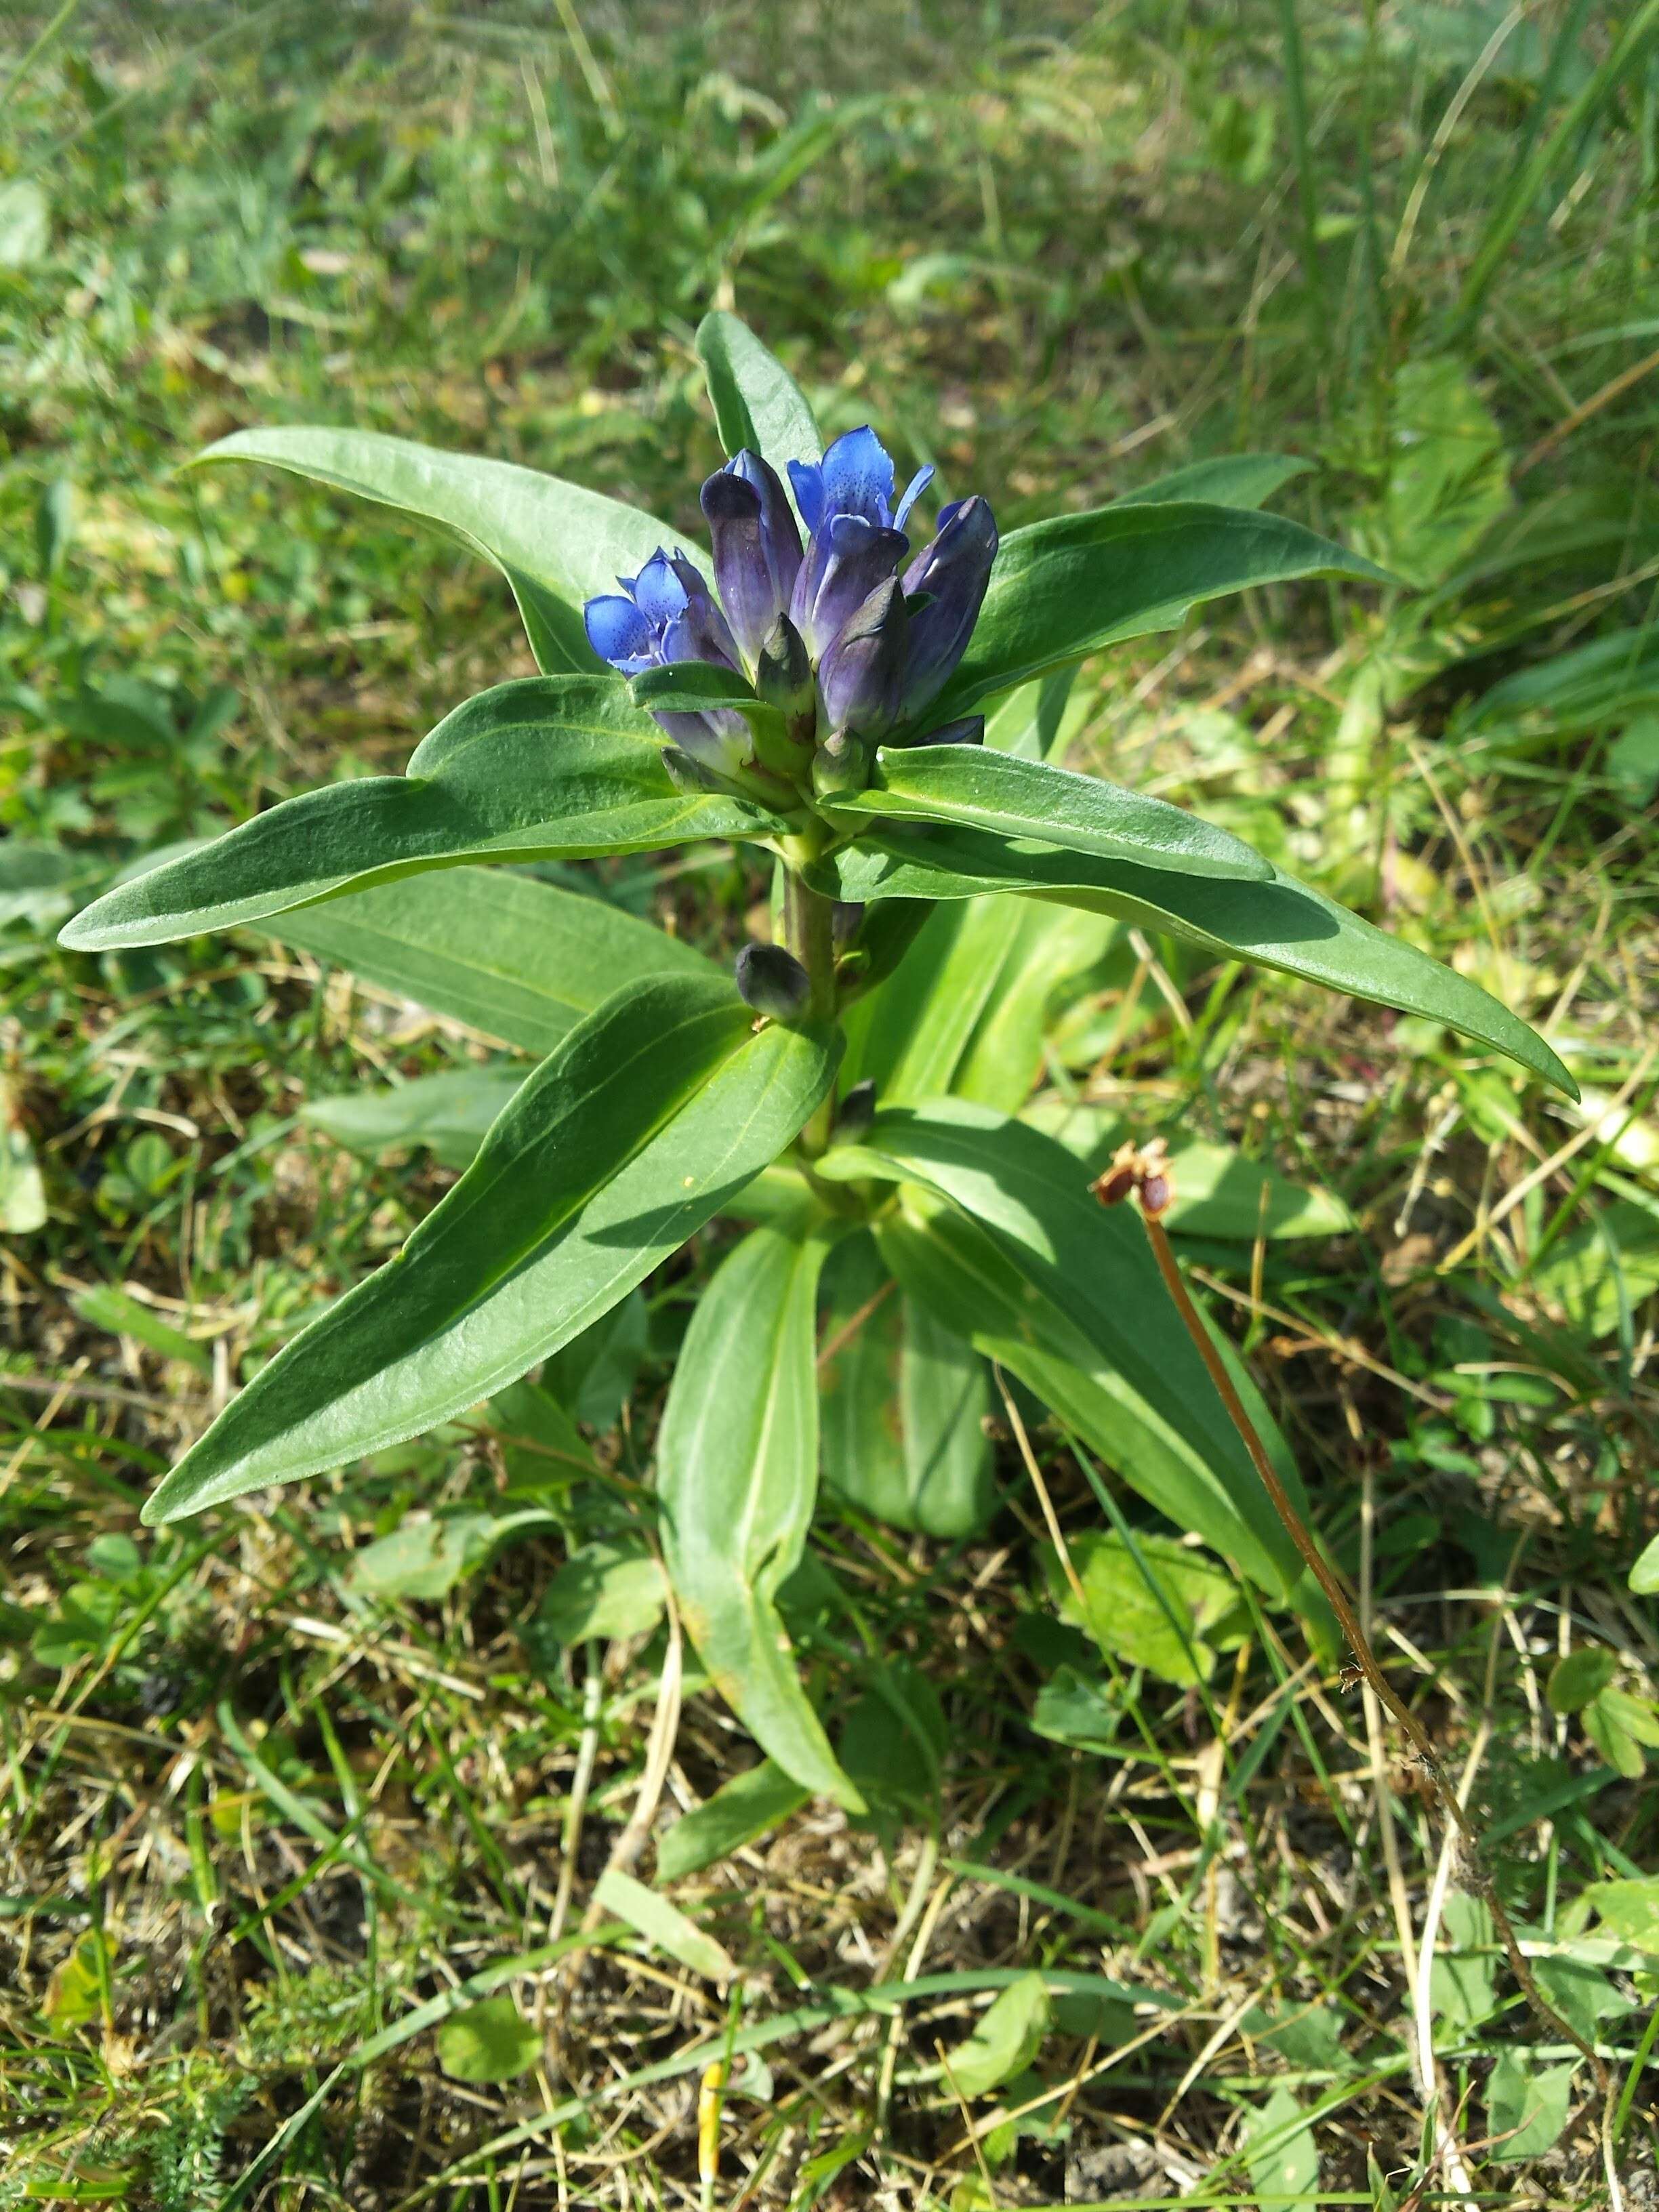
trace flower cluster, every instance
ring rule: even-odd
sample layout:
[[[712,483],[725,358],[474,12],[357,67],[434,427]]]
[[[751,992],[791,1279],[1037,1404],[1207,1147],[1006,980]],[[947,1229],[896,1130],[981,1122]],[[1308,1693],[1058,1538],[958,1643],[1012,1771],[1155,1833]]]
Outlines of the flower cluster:
[[[741,674],[760,702],[781,716],[787,751],[760,764],[825,791],[858,787],[867,772],[868,745],[893,738],[969,740],[983,732],[978,720],[928,731],[924,717],[960,660],[981,611],[999,538],[989,505],[977,495],[941,509],[935,534],[912,560],[906,525],[933,471],[920,470],[896,504],[894,464],[872,430],[862,427],[836,439],[819,464],[789,463],[795,509],[775,470],[746,449],[704,482],[700,501],[710,527],[717,598],[689,558],[660,550],[616,593],[586,602],[586,632],[597,653],[626,675],[687,660],[708,663]],[[694,778],[739,779],[756,767],[755,716],[717,706],[698,713],[659,713],[682,768]]]

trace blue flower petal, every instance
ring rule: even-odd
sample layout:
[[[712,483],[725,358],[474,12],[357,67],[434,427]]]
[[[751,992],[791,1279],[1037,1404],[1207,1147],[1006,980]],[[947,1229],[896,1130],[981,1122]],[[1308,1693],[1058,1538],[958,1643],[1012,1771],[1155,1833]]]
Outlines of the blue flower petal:
[[[809,534],[818,527],[824,514],[824,490],[823,470],[818,465],[791,459],[787,465],[799,512]]]
[[[599,657],[630,675],[653,664],[656,657],[651,628],[631,599],[611,594],[589,599],[583,610],[585,625],[590,642]]]
[[[828,513],[856,514],[879,526],[890,526],[895,477],[892,461],[872,429],[864,425],[834,440],[824,456],[821,471]]]
[[[685,611],[688,592],[667,553],[659,548],[634,580],[633,594],[641,612],[653,629],[658,629]]]
[[[935,472],[933,465],[927,464],[917,471],[908,483],[893,518],[893,526],[901,532],[905,529],[910,513],[918,497],[932,481]]]

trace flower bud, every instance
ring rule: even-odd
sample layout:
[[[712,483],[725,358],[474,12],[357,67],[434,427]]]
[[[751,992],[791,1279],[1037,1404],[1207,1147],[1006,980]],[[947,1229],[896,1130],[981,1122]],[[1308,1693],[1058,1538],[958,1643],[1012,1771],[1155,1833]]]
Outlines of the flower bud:
[[[818,744],[814,757],[812,778],[815,794],[820,799],[832,800],[837,796],[853,794],[866,787],[870,766],[868,753],[861,741],[850,731],[835,732]]]
[[[760,648],[754,685],[760,699],[785,715],[792,737],[811,737],[816,713],[816,698],[811,666],[805,642],[787,614],[780,615]]]
[[[896,719],[906,658],[908,617],[903,592],[895,580],[890,579],[870,593],[842,626],[820,662],[818,676],[824,710],[830,730],[854,729],[868,737],[883,736]]]
[[[927,601],[915,611],[903,684],[902,712],[915,716],[939,693],[963,656],[981,609],[999,542],[994,520],[987,501],[976,496],[942,510],[938,533],[903,572],[902,585],[907,595]]]
[[[811,995],[811,981],[806,969],[794,956],[781,946],[751,943],[742,949],[736,963],[736,981],[741,997],[755,1012],[784,1022],[796,1020],[805,1012]]]
[[[875,1085],[872,1079],[866,1079],[851,1087],[840,1102],[835,1121],[835,1135],[838,1140],[849,1143],[859,1142],[871,1128],[875,1112]]]
[[[665,769],[678,790],[693,796],[714,793],[729,795],[735,787],[719,773],[679,747],[671,744],[661,746],[660,757]]]

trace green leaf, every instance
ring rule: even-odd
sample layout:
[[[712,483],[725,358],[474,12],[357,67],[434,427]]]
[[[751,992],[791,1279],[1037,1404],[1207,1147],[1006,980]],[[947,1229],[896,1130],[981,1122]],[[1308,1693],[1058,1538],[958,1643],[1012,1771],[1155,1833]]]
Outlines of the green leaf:
[[[100,2019],[105,2010],[110,1977],[110,1960],[106,1939],[100,1929],[91,1927],[79,1935],[68,1954],[52,1969],[41,2012],[50,2033],[61,2037]]]
[[[1624,2017],[1637,2008],[1636,2001],[1616,1988],[1609,1968],[1565,1957],[1534,1956],[1530,1962],[1535,1979],[1548,2001],[1589,2042],[1599,2039],[1602,2021]]]
[[[1001,1991],[967,2038],[950,2057],[948,2074],[951,2084],[965,2099],[984,2096],[1030,2066],[1037,2056],[1050,2024],[1051,2002],[1042,1975],[1030,1971]]]
[[[957,1095],[1011,1112],[1024,1109],[1043,1070],[1050,1030],[1065,1004],[1080,993],[1121,933],[1121,925],[1109,916],[1020,900],[992,900],[983,902],[1008,915],[1007,935],[994,984],[947,1086]],[[977,902],[955,910],[975,911]]]
[[[842,1762],[866,1802],[868,1820],[890,1854],[906,1823],[921,1822],[937,1832],[939,1822],[941,1784],[949,1748],[949,1731],[937,1692],[925,1674],[908,1661],[896,1660],[872,1666],[865,1689],[846,1717],[837,1746]]]
[[[817,462],[824,451],[823,440],[806,398],[785,368],[739,318],[727,312],[715,311],[705,316],[696,332],[696,348],[704,369],[722,445],[729,457],[745,448],[757,452],[774,467],[787,487],[787,461]]]
[[[1068,1551],[1085,1601],[1081,1607],[1057,1557],[1048,1564],[1049,1589],[1062,1618],[1087,1631],[1103,1652],[1184,1686],[1208,1678],[1214,1667],[1215,1644],[1206,1638],[1238,1607],[1237,1586],[1229,1573],[1172,1540],[1141,1531],[1133,1550],[1115,1530],[1086,1532],[1068,1540]]]
[[[916,1207],[877,1230],[884,1256],[906,1288],[1025,1382],[1164,1514],[1232,1558],[1271,1593],[1285,1596],[1300,1582],[1303,1567],[1165,1289],[1139,1224],[1124,1211],[1101,1208],[1066,1150],[1024,1124],[965,1102],[951,1100],[925,1109],[881,1112],[861,1146],[832,1150],[818,1165],[826,1177],[885,1176],[926,1187],[969,1218],[967,1224]],[[1289,1466],[1279,1470],[1298,1504],[1301,1486]]]
[[[595,1902],[607,1912],[625,1922],[653,1947],[697,1974],[723,1984],[733,1978],[738,1970],[729,1953],[669,1900],[626,1873],[613,1868],[604,1873],[594,1892]]]
[[[112,1285],[91,1285],[74,1294],[71,1303],[74,1312],[91,1327],[117,1335],[127,1337],[165,1358],[185,1362],[203,1374],[211,1374],[214,1358],[209,1346],[190,1338],[166,1321],[155,1310]]]
[[[1102,509],[1052,519],[1010,533],[999,548],[983,607],[963,661],[937,705],[939,722],[962,716],[994,696],[1122,641],[1177,626],[1194,605],[1252,586],[1327,575],[1386,584],[1387,574],[1294,522],[1235,507],[1185,501],[1149,505],[1121,501]]]
[[[616,989],[665,973],[711,978],[720,971],[695,949],[598,897],[491,868],[462,867],[410,877],[289,912],[262,927],[262,932],[345,967],[364,981],[541,1056]]]
[[[1116,506],[1199,502],[1235,509],[1259,509],[1286,483],[1310,471],[1314,465],[1305,459],[1265,453],[1247,453],[1207,459],[1187,465],[1115,501]]]
[[[878,748],[869,787],[836,803],[836,818],[909,818],[946,823],[1017,839],[1040,839],[1049,848],[1129,860],[1202,877],[1267,881],[1273,875],[1271,864],[1226,832],[1164,801],[1062,768],[980,745],[925,744]]]
[[[1086,1677],[1069,1664],[1062,1664],[1042,1687],[1028,1717],[1034,1732],[1072,1747],[1096,1751],[1114,1745],[1126,1716],[1117,1693],[1111,1684]]]
[[[1595,1338],[1611,1335],[1620,1328],[1623,1314],[1659,1288],[1659,1218],[1644,1204],[1620,1200],[1611,1205],[1559,1240],[1532,1277],[1533,1286],[1565,1311],[1571,1322]]]
[[[374,1597],[440,1600],[485,1560],[507,1524],[521,1517],[474,1512],[409,1520],[386,1536],[363,1547],[354,1555],[347,1583],[352,1589]],[[538,1525],[547,1526],[547,1516],[538,1512],[529,1516]]]
[[[372,1158],[411,1146],[429,1149],[442,1165],[463,1169],[475,1155],[488,1130],[525,1079],[525,1069],[475,1066],[412,1079],[392,1086],[310,1100],[301,1108],[301,1118],[347,1149]]]
[[[785,825],[744,800],[677,791],[663,765],[656,728],[616,679],[566,676],[522,679],[480,694],[455,708],[418,746],[404,775],[338,781],[282,803],[209,844],[115,888],[64,927],[61,942],[88,951],[156,943],[260,919],[347,890],[483,857],[500,863],[651,850],[700,838],[767,836]]]
[[[21,922],[42,933],[74,905],[76,884],[106,872],[95,855],[84,851],[69,852],[54,846],[27,842],[12,835],[0,840],[0,929]]]
[[[726,982],[661,978],[623,990],[571,1032],[520,1089],[459,1181],[413,1234],[401,1255],[335,1303],[263,1369],[153,1494],[144,1510],[150,1522],[171,1520],[257,1486],[322,1472],[428,1430],[486,1397],[580,1333],[673,1251],[791,1140],[830,1086],[836,1055],[826,1034],[772,1025],[755,1034],[752,1014]]]
[[[1383,497],[1374,509],[1358,519],[1358,532],[1378,558],[1417,585],[1437,583],[1470,556],[1513,501],[1501,430],[1478,391],[1467,364],[1454,356],[1415,358],[1403,364],[1394,383],[1389,426],[1391,462]]]
[[[1605,1926],[1620,1940],[1650,1954],[1659,1954],[1659,1877],[1641,1877],[1603,1881],[1591,1885],[1583,1894],[1595,1907]]]
[[[1073,665],[1007,695],[987,716],[984,744],[1002,752],[1036,760],[1062,759],[1073,736],[1088,715],[1090,702],[1086,695],[1074,695],[1077,669]]]
[[[952,1091],[1012,1110],[1024,1103],[1041,1071],[1053,1000],[1090,969],[1121,927],[1108,917],[1020,900],[991,898],[942,903],[927,913],[908,954],[893,975],[849,1010],[845,1081],[871,1079],[884,1104],[920,1103]]]
[[[23,269],[46,260],[49,252],[51,222],[49,201],[40,184],[24,178],[15,178],[0,185],[0,269]]]
[[[863,1802],[837,1764],[799,1680],[776,1605],[777,1593],[802,1559],[817,1484],[817,1399],[815,1369],[817,1292],[826,1237],[764,1226],[751,1232],[720,1265],[696,1305],[667,1400],[658,1443],[658,1470],[666,1566],[688,1632],[713,1682],[770,1759],[801,1784],[859,1812]]]
[[[1252,1467],[1247,1482],[1235,1451],[1216,1459],[1197,1413],[1207,1404],[1204,1394],[1188,1402],[1170,1393],[1150,1402],[1118,1364],[1134,1308],[1113,1328],[1100,1321],[1092,1301],[1082,1312],[1048,1294],[976,1223],[947,1207],[931,1206],[919,1194],[877,1226],[882,1255],[912,1296],[1029,1387],[1082,1441],[1177,1528],[1192,1532],[1239,1566],[1274,1598],[1287,1599],[1301,1583],[1300,1562],[1262,1494]],[[1184,1361],[1182,1343],[1161,1318],[1156,1345]],[[1257,1421],[1273,1448],[1279,1442],[1270,1416]],[[1282,1477],[1294,1473],[1280,1447],[1273,1454]],[[1150,1285],[1132,1276],[1133,1288],[1145,1291]]]
[[[45,1225],[49,1212],[44,1178],[9,1079],[0,1073],[0,1234],[30,1235]]]
[[[658,1880],[673,1883],[706,1868],[758,1838],[808,1802],[811,1793],[769,1759],[726,1781],[707,1802],[674,1822],[659,1840],[657,1856]]]
[[[968,1341],[941,1324],[928,1310],[899,1294],[866,1232],[841,1244],[830,1265],[825,1346],[836,1349],[819,1366],[823,1478],[832,1492],[888,1525],[946,1540],[972,1536],[987,1526],[996,1504],[993,1456],[981,1422],[990,1409],[988,1378]]]
[[[1319,2198],[1319,2160],[1313,2130],[1295,2096],[1286,2087],[1279,2087],[1248,2124],[1244,2137],[1246,2165],[1262,2212],[1316,2212]]]
[[[1437,1952],[1431,1969],[1431,2006],[1437,2018],[1455,2037],[1479,2026],[1496,2011],[1498,1949],[1491,1910],[1480,1899],[1455,1891],[1448,1897],[1443,1912],[1446,1946]]]
[[[1615,1653],[1602,1644],[1584,1645],[1558,1661],[1551,1670],[1547,1685],[1547,1698],[1553,1710],[1563,1715],[1579,1711],[1610,1684],[1617,1670],[1618,1661]]]
[[[1480,729],[1540,719],[1559,737],[1593,732],[1613,722],[1627,722],[1659,705],[1659,623],[1623,629],[1516,672],[1484,692],[1470,718],[1471,727]]]
[[[558,1644],[572,1644],[591,1638],[611,1639],[647,1634],[654,1629],[665,1607],[666,1595],[660,1562],[638,1540],[599,1539],[580,1547],[555,1574],[538,1608],[537,1628]]]
[[[872,832],[857,849],[843,850],[809,872],[817,887],[859,904],[890,898],[963,899],[995,890],[1058,895],[1060,902],[1121,917],[1218,954],[1304,978],[1333,989],[1437,1021],[1508,1056],[1574,1098],[1577,1087],[1556,1055],[1532,1029],[1479,987],[1401,939],[1384,933],[1312,888],[1275,871],[1271,883],[1224,882],[1004,841],[960,829]]]
[[[1021,930],[1023,902],[990,899],[938,908],[926,915],[907,955],[889,978],[852,1008],[845,1022],[848,1042],[845,1081],[872,1080],[884,1103],[918,1103],[947,1093],[983,1011],[993,1000]]]
[[[198,465],[236,460],[258,461],[361,496],[425,522],[495,564],[513,585],[539,665],[547,672],[592,672],[599,665],[586,639],[580,611],[586,598],[616,591],[617,576],[635,574],[659,547],[684,554],[706,569],[705,551],[645,513],[555,477],[497,459],[448,453],[381,433],[322,428],[281,428],[237,433],[198,455]]]
[[[644,1296],[636,1290],[545,1362],[543,1379],[579,1420],[604,1433],[614,1428],[632,1391],[647,1349],[650,1320]]]
[[[1634,1594],[1647,1595],[1659,1592],[1659,1536],[1656,1536],[1645,1547],[1631,1570],[1629,1578],[1629,1586]]]
[[[1498,2057],[1486,2085],[1489,2155],[1498,2163],[1539,2158],[1554,2146],[1566,2124],[1579,2061],[1575,2058],[1550,2067],[1537,2067],[1526,2052],[1507,2048]]]
[[[443,2071],[453,2080],[477,2084],[492,2084],[512,2080],[531,2070],[541,2055],[542,2038],[538,2029],[522,2016],[513,1996],[501,1991],[451,2015],[439,2029],[436,2040],[439,2061]]]

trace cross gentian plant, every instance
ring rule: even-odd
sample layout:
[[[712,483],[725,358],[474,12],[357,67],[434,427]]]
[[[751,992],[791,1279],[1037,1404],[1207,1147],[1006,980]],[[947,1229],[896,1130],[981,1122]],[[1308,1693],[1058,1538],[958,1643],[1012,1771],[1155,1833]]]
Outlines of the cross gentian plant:
[[[1571,1079],[1541,1039],[1475,985],[1286,877],[1233,836],[1161,801],[1054,764],[1055,690],[1085,655],[1177,623],[1194,603],[1255,583],[1381,573],[1297,525],[1256,511],[1295,466],[1260,455],[1199,465],[1134,498],[999,535],[982,498],[951,503],[913,550],[927,470],[896,501],[892,465],[868,428],[823,446],[802,393],[740,322],[713,315],[698,337],[729,462],[702,487],[713,556],[647,517],[550,477],[366,433],[298,429],[238,434],[206,458],[259,459],[406,511],[490,556],[513,584],[542,673],[466,700],[419,745],[405,775],[344,781],[300,796],[106,894],[64,931],[88,952],[260,924],[538,1054],[458,1180],[396,1258],[340,1297],[264,1365],[148,1501],[152,1522],[353,1462],[488,1401],[590,1327],[718,1213],[757,1223],[720,1261],[694,1312],[656,1443],[660,1542],[682,1614],[710,1676],[777,1764],[805,1788],[860,1802],[797,1674],[777,1601],[805,1547],[821,1483],[897,1526],[960,1535],[991,1510],[984,1361],[994,1358],[1176,1526],[1199,1534],[1275,1602],[1289,1599],[1302,1571],[1133,1221],[1095,1206],[1073,1154],[1018,1116],[1039,1065],[1042,1000],[1058,974],[1124,923],[1439,1021],[1571,1092]],[[731,975],[603,901],[489,866],[647,851],[728,840],[775,871],[776,943],[746,947]],[[820,1421],[820,1341],[842,1346]]]

